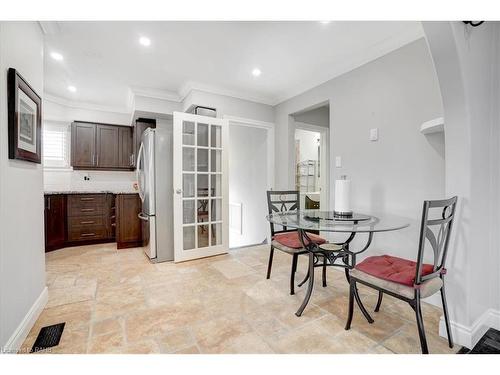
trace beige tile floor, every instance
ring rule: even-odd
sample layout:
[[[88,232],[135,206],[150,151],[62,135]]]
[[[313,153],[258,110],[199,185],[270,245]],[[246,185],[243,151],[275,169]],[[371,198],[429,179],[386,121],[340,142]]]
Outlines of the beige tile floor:
[[[309,305],[300,319],[294,315],[305,293],[304,287],[298,289],[296,295],[290,297],[288,282],[291,257],[280,252],[276,252],[271,280],[264,279],[269,249],[266,245],[236,250],[225,255],[178,264],[169,263],[151,264],[139,249],[115,250],[115,243],[64,249],[46,254],[46,261],[49,301],[23,345],[21,352],[29,351],[41,327],[60,322],[67,322],[59,346],[52,348],[51,353],[419,353],[420,349],[416,327],[411,308],[406,304],[386,296],[380,312],[373,314],[376,323],[370,325],[362,317],[360,311],[356,308],[351,331],[344,331],[346,315],[348,288],[342,271],[329,268],[328,273],[328,287],[321,288],[319,269],[314,292]],[[437,335],[441,310],[426,304],[423,308],[430,353],[450,353],[458,351],[458,345],[450,351],[445,340]],[[376,300],[376,293],[362,286],[360,292],[367,308],[372,311]],[[299,262],[298,280],[304,276],[308,258],[302,257]]]

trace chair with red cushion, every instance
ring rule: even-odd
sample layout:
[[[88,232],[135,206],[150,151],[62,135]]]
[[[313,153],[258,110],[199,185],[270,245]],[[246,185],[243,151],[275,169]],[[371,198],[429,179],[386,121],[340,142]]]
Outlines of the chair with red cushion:
[[[350,272],[350,286],[349,309],[346,330],[350,329],[352,321],[356,284],[361,283],[379,291],[379,296],[375,310],[377,312],[380,307],[384,293],[408,302],[415,312],[422,352],[428,355],[428,349],[423,322],[421,306],[421,298],[426,298],[440,291],[447,332],[449,347],[453,349],[453,342],[451,333],[445,293],[444,278],[446,271],[445,264],[448,250],[448,246],[454,218],[457,197],[443,200],[424,201],[420,233],[418,253],[416,262],[389,255],[375,256],[368,257],[354,267]],[[433,264],[425,264],[423,260],[427,242],[432,246]]]
[[[295,276],[298,260],[298,256],[307,252],[303,247],[300,241],[297,229],[287,229],[287,227],[282,227],[278,230],[273,223],[270,223],[271,233],[272,238],[266,278],[270,278],[274,252],[274,248],[292,255],[292,261],[290,281],[290,294],[294,295]],[[300,195],[298,191],[267,191],[268,210],[269,214],[280,212],[300,210]],[[327,241],[313,233],[307,233],[312,241],[318,244],[322,244]],[[324,271],[323,276],[323,284],[326,285],[326,274]]]

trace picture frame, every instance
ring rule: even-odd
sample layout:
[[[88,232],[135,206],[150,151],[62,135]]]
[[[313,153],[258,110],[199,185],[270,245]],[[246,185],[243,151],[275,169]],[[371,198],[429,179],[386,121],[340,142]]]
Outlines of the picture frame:
[[[8,73],[7,85],[8,95],[8,119],[9,159],[16,159],[41,164],[42,127],[41,123],[42,103],[41,98],[23,77],[13,68],[9,68]]]

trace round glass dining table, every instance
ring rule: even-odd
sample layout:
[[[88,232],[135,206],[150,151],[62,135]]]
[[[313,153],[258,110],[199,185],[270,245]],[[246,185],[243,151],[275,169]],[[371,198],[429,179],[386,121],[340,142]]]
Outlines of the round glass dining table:
[[[374,214],[352,213],[352,215],[337,215],[332,211],[310,210],[297,210],[293,211],[276,212],[266,217],[269,222],[282,227],[286,230],[297,230],[302,245],[309,255],[309,264],[307,276],[298,286],[302,286],[308,280],[307,291],[304,300],[295,315],[301,316],[312,295],[314,283],[314,267],[323,267],[323,275],[326,276],[326,267],[331,266],[344,268],[347,280],[349,280],[349,270],[356,266],[356,256],[366,251],[369,247],[372,241],[374,233],[400,230],[409,226],[408,219],[396,216],[384,214],[380,215]],[[322,244],[318,245],[309,238],[308,232],[333,232],[345,234],[347,238],[340,242]],[[358,233],[367,234],[366,244],[358,249],[353,249],[350,245]],[[367,320],[372,323],[372,319],[364,307],[356,289],[354,294],[356,301]],[[323,277],[323,287],[327,286]]]

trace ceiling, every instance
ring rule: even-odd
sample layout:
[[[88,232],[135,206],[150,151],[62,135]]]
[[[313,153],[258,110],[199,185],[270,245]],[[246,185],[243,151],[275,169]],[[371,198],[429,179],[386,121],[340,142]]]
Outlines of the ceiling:
[[[70,101],[97,105],[118,110],[127,108],[132,91],[152,94],[180,101],[193,87],[269,104],[276,104],[387,53],[423,36],[423,31],[420,22],[370,21],[294,22],[183,22],[177,21],[145,22],[96,21],[92,22],[40,22],[45,34],[45,93]],[[151,45],[146,47],[138,43],[141,36],[150,37]],[[49,56],[51,52],[58,52],[65,58],[59,62]],[[253,68],[259,68],[263,73],[257,78],[252,75]],[[76,93],[68,92],[68,85],[76,86]]]

